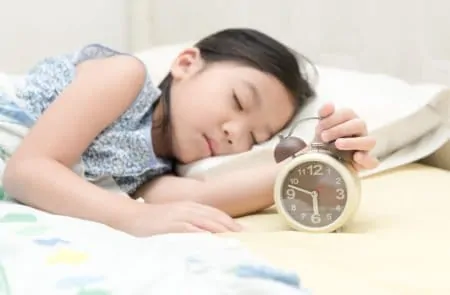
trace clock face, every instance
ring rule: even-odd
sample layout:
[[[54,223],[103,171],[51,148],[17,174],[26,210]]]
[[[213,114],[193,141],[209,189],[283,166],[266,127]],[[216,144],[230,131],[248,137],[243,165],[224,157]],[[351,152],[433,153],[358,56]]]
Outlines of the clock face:
[[[323,227],[333,223],[342,214],[347,202],[347,188],[343,178],[333,167],[318,161],[311,161],[301,164],[292,169],[286,176],[282,185],[281,197],[282,205],[287,213],[295,220],[302,225],[309,227]]]

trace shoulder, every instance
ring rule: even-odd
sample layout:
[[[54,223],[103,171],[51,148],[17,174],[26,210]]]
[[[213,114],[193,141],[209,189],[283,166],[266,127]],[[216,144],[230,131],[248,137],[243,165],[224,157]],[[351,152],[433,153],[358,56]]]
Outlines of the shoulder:
[[[82,48],[82,49],[72,56],[73,62],[79,68],[83,67],[85,70],[92,71],[92,75],[104,75],[103,79],[108,79],[110,83],[114,83],[125,89],[132,90],[135,95],[136,100],[140,100],[152,105],[160,94],[160,91],[153,81],[151,74],[147,66],[138,56],[125,52],[120,52],[105,46],[98,44],[92,44]]]
[[[136,56],[130,53],[118,51],[106,46],[99,44],[90,44],[85,46],[70,56],[71,61],[74,65],[79,67],[85,64],[96,64],[100,68],[98,65],[102,65],[103,67],[107,67],[114,72],[123,74],[123,77],[129,79],[138,78],[142,81],[145,77],[149,78],[147,68],[144,62]],[[124,75],[130,75],[127,77]]]
[[[127,86],[136,89],[142,88],[147,78],[147,71],[145,65],[138,59],[130,55],[117,55],[102,59],[90,59],[77,64],[76,69],[78,75],[89,76],[91,83],[103,81],[108,82],[108,81],[113,83],[117,86]]]
[[[91,44],[67,54],[49,56],[36,63],[28,72],[17,91],[22,96],[26,98],[40,97],[38,101],[45,101],[52,102],[56,95],[62,93],[71,83],[76,82],[83,81],[82,84],[89,85],[95,84],[105,86],[105,84],[112,88],[121,88],[125,87],[124,91],[136,93],[147,84],[153,85],[151,76],[150,76],[146,65],[137,57],[129,53],[121,52],[99,44]]]
[[[86,45],[70,53],[52,56],[46,58],[37,63],[30,71],[28,76],[32,79],[37,78],[41,81],[46,78],[52,80],[55,78],[63,80],[60,86],[61,90],[81,75],[85,76],[90,74],[90,78],[94,78],[91,82],[105,81],[122,82],[117,85],[124,86],[129,86],[134,85],[137,89],[142,88],[147,82],[152,84],[152,79],[145,63],[135,55],[127,52],[122,52],[101,44],[94,43]]]
[[[110,99],[119,98],[131,108],[137,105],[141,108],[145,105],[147,107],[153,104],[155,100],[159,97],[160,91],[154,84],[145,63],[137,57],[131,54],[116,51],[108,47],[96,44],[92,44],[84,47],[79,51],[72,55],[72,62],[75,66],[76,72],[73,82],[82,81],[83,85],[96,88],[105,88],[105,91],[111,94]],[[135,114],[136,110],[128,110]]]
[[[120,52],[98,44],[91,44],[69,54],[50,56],[40,61],[30,70],[23,83],[17,92],[19,97],[26,102],[26,108],[36,120],[57,100],[71,110],[80,107],[85,108],[83,113],[87,116],[89,112],[93,113],[101,109],[101,116],[108,120],[128,122],[127,124],[135,124],[148,115],[152,105],[159,97],[160,91],[153,83],[145,63],[133,55]],[[64,101],[70,101],[67,105]]]

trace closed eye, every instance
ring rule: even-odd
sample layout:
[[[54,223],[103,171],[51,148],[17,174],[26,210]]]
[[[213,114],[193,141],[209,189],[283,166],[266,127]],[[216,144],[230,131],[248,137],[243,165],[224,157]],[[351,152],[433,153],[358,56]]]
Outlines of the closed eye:
[[[233,91],[233,99],[235,103],[239,110],[239,111],[243,111],[244,109],[235,91]],[[252,141],[252,145],[254,145],[258,144],[258,143],[255,136],[253,132],[250,132],[251,139]]]
[[[243,109],[241,102],[239,101],[238,97],[234,91],[233,92],[233,98],[239,110],[242,111]]]

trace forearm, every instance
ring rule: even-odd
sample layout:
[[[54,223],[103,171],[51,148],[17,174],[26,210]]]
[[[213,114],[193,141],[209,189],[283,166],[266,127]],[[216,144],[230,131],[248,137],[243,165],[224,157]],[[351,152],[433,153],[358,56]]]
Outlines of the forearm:
[[[193,179],[168,176],[163,177],[148,184],[141,189],[137,196],[144,198],[145,201],[151,203],[160,203],[176,201],[188,200],[197,202],[215,207],[225,212],[234,217],[236,217],[262,210],[273,205],[273,187],[277,173],[281,166],[273,162],[251,167],[223,175],[215,178],[202,181]]]
[[[119,229],[127,214],[130,214],[137,204],[134,200],[111,193],[96,186],[82,179],[69,169],[57,162],[49,159],[33,159],[31,160],[25,160],[20,164],[15,165],[12,167],[8,166],[5,172],[4,179],[5,191],[10,195],[19,201],[25,204],[51,213],[89,220],[105,224],[112,227]]]
[[[235,217],[253,213],[267,208],[273,205],[273,189],[277,173],[280,169],[280,165],[273,163],[260,164],[261,165],[236,171],[216,178],[210,179],[204,182],[204,186],[203,193],[200,193],[197,197],[200,202],[219,208]]]

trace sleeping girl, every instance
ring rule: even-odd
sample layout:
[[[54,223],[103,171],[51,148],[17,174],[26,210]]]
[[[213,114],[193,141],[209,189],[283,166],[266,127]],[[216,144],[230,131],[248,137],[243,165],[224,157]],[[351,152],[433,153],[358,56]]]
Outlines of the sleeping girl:
[[[296,56],[284,45],[263,33],[252,29],[226,29],[205,37],[192,47],[182,50],[173,62],[169,72],[160,85],[155,85],[143,62],[132,55],[119,52],[98,44],[89,45],[72,54],[46,58],[30,70],[14,97],[0,91],[0,115],[28,129],[27,133],[7,162],[2,181],[6,194],[20,203],[52,213],[98,222],[136,236],[147,236],[164,233],[185,232],[222,232],[243,230],[234,218],[267,208],[273,204],[272,190],[276,174],[281,164],[268,163],[261,167],[236,171],[216,180],[198,180],[176,176],[173,165],[184,164],[210,157],[240,153],[250,150],[252,146],[267,141],[289,124],[294,116],[314,95],[314,90],[301,68],[307,62],[304,58]],[[318,112],[320,119],[317,128],[324,141],[335,141],[337,148],[344,150],[355,150],[353,161],[358,169],[372,169],[379,163],[369,153],[376,143],[367,133],[365,123],[351,109],[337,109],[330,103],[322,106]],[[105,183],[112,183],[122,194],[105,188]],[[138,197],[146,202],[137,202]]]

